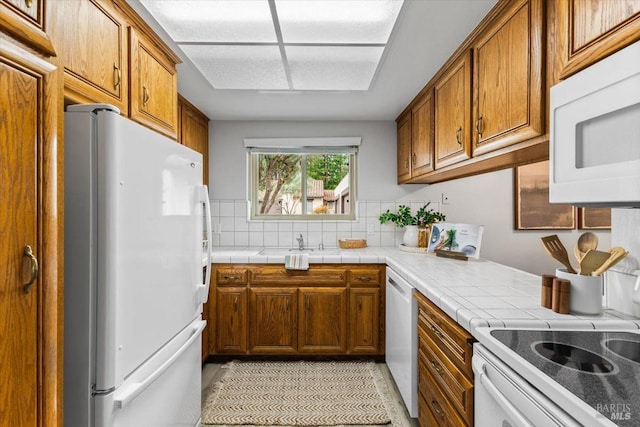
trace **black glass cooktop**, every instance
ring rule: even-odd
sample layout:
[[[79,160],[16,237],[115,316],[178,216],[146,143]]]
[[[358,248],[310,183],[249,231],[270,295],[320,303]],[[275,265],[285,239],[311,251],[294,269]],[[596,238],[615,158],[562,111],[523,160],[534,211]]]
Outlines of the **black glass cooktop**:
[[[569,391],[587,403],[606,418],[620,426],[640,426],[640,334],[628,332],[576,331],[529,330],[491,330],[491,335]]]

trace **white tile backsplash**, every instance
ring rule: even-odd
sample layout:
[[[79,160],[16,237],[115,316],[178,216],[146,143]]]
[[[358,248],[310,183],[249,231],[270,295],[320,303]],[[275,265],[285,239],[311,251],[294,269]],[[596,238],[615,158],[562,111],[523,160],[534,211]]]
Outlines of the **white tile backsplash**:
[[[340,238],[365,238],[369,247],[389,247],[401,245],[404,230],[389,223],[381,225],[378,219],[379,215],[387,210],[395,211],[399,205],[404,204],[412,207],[412,213],[427,202],[421,201],[359,201],[356,206],[356,221],[291,221],[251,220],[247,218],[248,206],[246,200],[211,200],[213,224],[220,224],[220,233],[214,234],[212,246],[292,247],[297,245],[296,237],[302,232],[307,247],[316,248],[321,243],[328,248],[337,246]],[[430,208],[438,210],[439,203],[431,203]]]

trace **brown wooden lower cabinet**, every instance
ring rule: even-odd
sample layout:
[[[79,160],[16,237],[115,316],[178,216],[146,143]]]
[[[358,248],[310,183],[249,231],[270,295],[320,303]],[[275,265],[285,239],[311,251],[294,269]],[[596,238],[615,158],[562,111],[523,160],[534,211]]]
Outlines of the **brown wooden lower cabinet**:
[[[209,339],[208,352],[214,355],[384,355],[384,306],[385,266],[376,264],[348,264],[314,265],[307,271],[289,271],[278,265],[244,264],[214,264],[210,294],[208,335]]]
[[[469,427],[473,426],[473,401],[474,385],[471,364],[473,337],[452,319],[424,296],[418,293],[414,296],[418,303],[418,337],[419,341],[418,352],[419,382],[419,422],[421,427],[444,426],[454,426]]]

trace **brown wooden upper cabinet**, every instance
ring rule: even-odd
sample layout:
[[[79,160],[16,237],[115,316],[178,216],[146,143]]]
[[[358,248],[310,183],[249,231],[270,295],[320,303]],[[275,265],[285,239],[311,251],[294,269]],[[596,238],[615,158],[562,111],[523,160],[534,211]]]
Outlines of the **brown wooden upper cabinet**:
[[[434,84],[435,112],[435,165],[436,169],[456,163],[469,158],[471,154],[470,144],[471,80],[471,51],[464,51],[447,69]]]
[[[520,0],[512,2],[476,40],[473,46],[474,69],[473,98],[473,142],[472,155],[476,156],[544,134],[544,124],[543,115],[545,111],[543,100],[544,82],[543,37],[543,0]]]
[[[556,36],[560,39],[557,48],[562,62],[561,67],[561,78],[565,78],[640,39],[640,0],[559,0],[556,5],[557,21],[560,27]]]
[[[111,104],[119,108],[122,114],[128,114],[128,91],[127,22],[107,2],[95,0],[78,0],[76,1],[63,1],[58,4],[62,11],[60,16],[66,24],[63,29],[63,58],[65,73],[64,81],[66,91],[80,102],[102,102]]]
[[[412,109],[411,113],[412,121],[411,129],[412,133],[411,146],[411,177],[416,177],[434,170],[433,154],[434,140],[434,103],[433,90],[428,90]]]
[[[130,27],[130,53],[131,77],[130,114],[131,118],[174,139],[177,137],[177,75],[175,64],[166,57],[164,53],[142,34]]]
[[[0,30],[5,31],[16,39],[48,55],[56,55],[56,51],[51,40],[46,32],[45,23],[46,0],[0,0]]]
[[[208,185],[208,139],[209,141],[208,130],[209,118],[206,116],[184,98],[178,94],[178,114],[179,126],[178,141],[182,144],[202,154],[203,156],[203,182]]]

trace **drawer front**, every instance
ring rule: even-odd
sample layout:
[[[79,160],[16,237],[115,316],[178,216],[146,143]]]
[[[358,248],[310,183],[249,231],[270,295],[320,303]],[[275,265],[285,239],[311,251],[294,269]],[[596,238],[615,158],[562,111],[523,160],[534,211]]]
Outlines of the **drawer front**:
[[[429,301],[423,296],[417,293],[416,297],[419,304],[418,325],[443,353],[452,362],[469,378],[473,378],[473,374],[471,365],[473,337],[438,308]]]
[[[420,427],[440,427],[441,425],[435,417],[431,411],[424,397],[425,396],[420,395],[419,398],[418,418],[418,422]]]
[[[457,411],[444,395],[430,374],[428,368],[421,360],[419,363],[419,391],[421,395],[439,426],[467,426],[467,424]]]
[[[419,359],[429,371],[432,377],[439,386],[450,402],[470,426],[473,421],[473,394],[474,390],[473,383],[436,348],[434,343],[429,339],[423,331],[419,331]]]
[[[373,267],[368,268],[353,268],[349,270],[348,275],[348,280],[351,285],[364,286],[379,286],[383,280],[382,273],[380,269]]]
[[[331,285],[342,286],[346,285],[346,268],[312,268],[308,270],[288,270],[281,266],[266,266],[251,270],[251,281],[252,285],[295,285],[324,286]]]
[[[247,284],[248,276],[248,268],[232,267],[219,267],[215,269],[215,278],[217,286],[226,285],[243,285]]]

